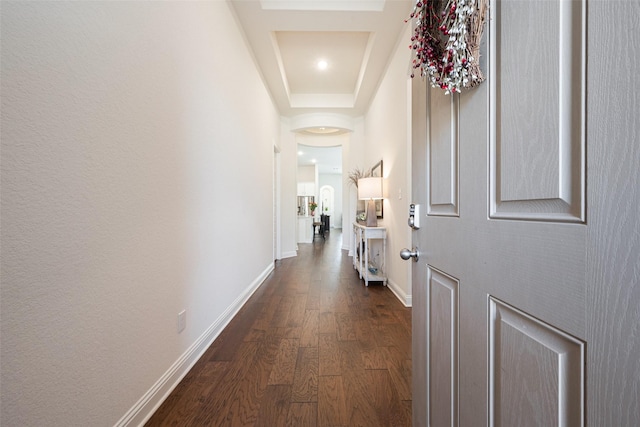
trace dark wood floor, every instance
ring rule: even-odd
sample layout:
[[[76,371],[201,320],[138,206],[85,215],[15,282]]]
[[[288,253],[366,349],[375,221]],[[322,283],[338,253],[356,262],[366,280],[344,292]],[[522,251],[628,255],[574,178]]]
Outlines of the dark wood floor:
[[[220,335],[149,421],[146,426],[346,426],[411,426],[411,311],[400,303],[390,290],[377,282],[365,287],[352,266],[350,257],[343,251],[340,231],[332,230],[325,241],[318,238],[311,244],[300,244],[299,256],[277,262],[275,270]]]

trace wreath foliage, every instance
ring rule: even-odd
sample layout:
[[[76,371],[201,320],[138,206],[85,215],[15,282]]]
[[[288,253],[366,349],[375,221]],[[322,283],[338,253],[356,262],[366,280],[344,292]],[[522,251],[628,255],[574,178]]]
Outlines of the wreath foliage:
[[[483,29],[487,6],[487,0],[417,0],[410,18],[415,20],[410,49],[414,50],[412,64],[414,71],[411,76],[414,77],[417,70],[422,77],[427,77],[433,87],[439,87],[449,94],[476,86],[484,80],[479,64],[479,47]]]

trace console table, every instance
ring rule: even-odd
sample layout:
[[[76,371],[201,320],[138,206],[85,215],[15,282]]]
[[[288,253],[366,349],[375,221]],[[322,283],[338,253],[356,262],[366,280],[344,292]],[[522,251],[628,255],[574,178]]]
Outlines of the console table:
[[[385,270],[386,244],[386,227],[370,227],[357,223],[353,223],[353,234],[355,243],[353,261],[354,268],[359,272],[359,277],[365,281],[367,287],[370,281],[382,281],[386,287],[387,281]],[[372,265],[370,252],[371,246],[371,241],[376,239],[381,241],[381,256],[379,261],[379,265]]]

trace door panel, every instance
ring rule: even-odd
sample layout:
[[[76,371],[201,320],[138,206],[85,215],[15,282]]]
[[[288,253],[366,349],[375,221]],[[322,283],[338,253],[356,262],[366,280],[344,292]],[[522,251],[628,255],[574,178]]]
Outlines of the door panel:
[[[458,426],[458,321],[459,317],[458,308],[458,294],[459,282],[454,278],[427,265],[427,282],[428,290],[427,294],[429,347],[429,360],[428,365],[438,369],[429,369],[429,404],[430,410],[429,417],[431,426]]]
[[[489,384],[490,425],[501,426],[579,426],[584,424],[584,396],[585,374],[584,368],[585,346],[583,342],[570,336],[491,297],[489,303],[490,309]]]
[[[501,1],[492,6],[491,31],[492,37],[490,68],[489,73],[492,77],[491,92],[490,182],[491,194],[490,217],[536,220],[583,222],[585,202],[584,118],[586,54],[586,8],[583,1]]]
[[[427,141],[427,172],[428,180],[427,195],[428,215],[458,216],[459,212],[458,175],[458,168],[459,136],[458,131],[459,109],[458,96],[446,96],[443,91],[429,92],[428,101],[428,109],[431,113],[429,120],[440,125],[428,127],[431,133]]]

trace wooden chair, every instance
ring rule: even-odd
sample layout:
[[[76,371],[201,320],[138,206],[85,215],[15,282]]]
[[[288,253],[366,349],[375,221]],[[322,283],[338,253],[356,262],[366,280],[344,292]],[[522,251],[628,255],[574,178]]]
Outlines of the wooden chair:
[[[313,239],[311,240],[315,240],[315,238],[316,234],[320,234],[324,240],[325,238],[325,225],[323,215],[320,216],[320,221],[316,221],[315,217],[313,223]],[[318,233],[316,233],[316,229],[317,227],[318,229]]]

